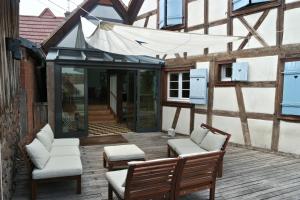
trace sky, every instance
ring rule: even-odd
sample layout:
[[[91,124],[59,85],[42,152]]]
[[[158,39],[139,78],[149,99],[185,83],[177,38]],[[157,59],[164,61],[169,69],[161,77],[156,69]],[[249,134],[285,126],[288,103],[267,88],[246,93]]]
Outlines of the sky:
[[[68,9],[68,1],[66,0],[20,0],[20,14],[23,15],[29,15],[38,16],[46,7],[50,8],[53,13],[57,16],[64,16],[64,14]],[[74,10],[75,9],[77,5],[81,4],[84,0],[70,0],[70,11]],[[122,0],[127,6],[130,0]]]

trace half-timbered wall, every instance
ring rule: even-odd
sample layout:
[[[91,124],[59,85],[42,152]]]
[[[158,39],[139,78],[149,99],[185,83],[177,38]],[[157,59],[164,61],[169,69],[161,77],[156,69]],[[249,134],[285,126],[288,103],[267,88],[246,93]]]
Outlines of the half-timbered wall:
[[[208,95],[208,105],[195,105],[188,103],[167,101],[166,95],[167,91],[166,78],[163,78],[164,84],[162,118],[162,130],[166,131],[170,128],[174,128],[177,133],[188,134],[202,123],[207,123],[232,134],[231,142],[253,148],[261,148],[288,153],[299,154],[300,138],[300,120],[296,117],[285,117],[281,115],[282,80],[283,62],[288,57],[300,57],[300,31],[299,27],[300,13],[300,0],[283,0],[275,1],[271,4],[259,6],[249,11],[231,12],[231,0],[186,0],[185,25],[181,31],[222,35],[228,35],[245,36],[244,40],[225,46],[219,46],[210,48],[204,51],[200,50],[198,55],[187,55],[187,58],[182,55],[176,57],[172,55],[166,55],[167,62],[166,69],[163,73],[166,77],[169,71],[182,69],[187,70],[194,68],[206,68],[209,72]],[[219,62],[233,60],[237,62],[245,62],[249,63],[248,81],[227,85],[217,84],[216,73]],[[158,27],[157,17],[159,13],[156,8],[158,1],[146,0],[133,25],[151,28]]]

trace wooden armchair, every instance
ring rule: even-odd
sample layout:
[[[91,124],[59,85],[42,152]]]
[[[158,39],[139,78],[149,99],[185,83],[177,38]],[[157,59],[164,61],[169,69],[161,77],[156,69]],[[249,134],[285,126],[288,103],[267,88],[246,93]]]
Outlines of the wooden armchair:
[[[144,161],[130,162],[128,170],[111,171],[106,173],[106,178],[108,181],[108,199],[111,200],[113,199],[113,191],[119,199],[129,200],[153,200],[157,199],[174,200],[175,198],[174,193],[176,181],[176,177],[180,172],[180,166],[179,162],[184,160],[177,158],[165,159],[148,161],[142,162]]]
[[[225,152],[221,151],[222,152],[215,152],[203,154],[193,155],[186,155],[188,156],[181,155],[180,158],[183,158],[182,168],[182,172],[178,175],[176,183],[175,192],[175,196],[177,200],[180,196],[206,189],[210,189],[210,200],[215,200],[215,188],[218,166],[221,162]]]

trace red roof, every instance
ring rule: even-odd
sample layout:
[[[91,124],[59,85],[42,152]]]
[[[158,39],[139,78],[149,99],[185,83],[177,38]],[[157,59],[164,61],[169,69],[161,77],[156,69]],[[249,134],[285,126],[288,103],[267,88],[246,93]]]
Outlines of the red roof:
[[[39,16],[28,16],[20,15],[19,29],[20,33],[20,37],[26,38],[27,39],[33,42],[40,43],[44,40],[60,25],[65,21],[65,17],[57,17],[53,14],[49,8],[45,8]]]

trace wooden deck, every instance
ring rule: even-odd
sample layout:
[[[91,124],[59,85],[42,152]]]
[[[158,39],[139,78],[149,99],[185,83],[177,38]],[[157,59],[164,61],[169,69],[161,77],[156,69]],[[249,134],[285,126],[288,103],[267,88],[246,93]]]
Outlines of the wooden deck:
[[[265,153],[236,147],[229,146],[224,163],[224,174],[223,178],[217,180],[216,198],[221,200],[225,199],[250,200],[268,199],[281,200],[285,199],[292,200],[300,200],[300,159],[280,156],[269,153]],[[39,186],[38,195],[38,199],[49,200],[93,200],[91,199],[103,200],[107,200],[107,183],[104,177],[106,170],[102,166],[102,155],[104,144],[97,146],[85,146],[81,148],[83,166],[84,170],[82,180],[82,195],[75,195],[75,183],[69,182],[65,182],[42,185]],[[157,133],[147,133],[143,134],[129,133],[124,135],[130,143],[136,144],[145,151],[147,155],[147,159],[161,158],[166,156],[166,141],[165,134]],[[20,163],[18,174],[16,178],[16,190],[13,200],[29,199],[30,192],[25,168]],[[208,199],[208,191],[204,191],[180,198],[182,200],[195,200]]]

